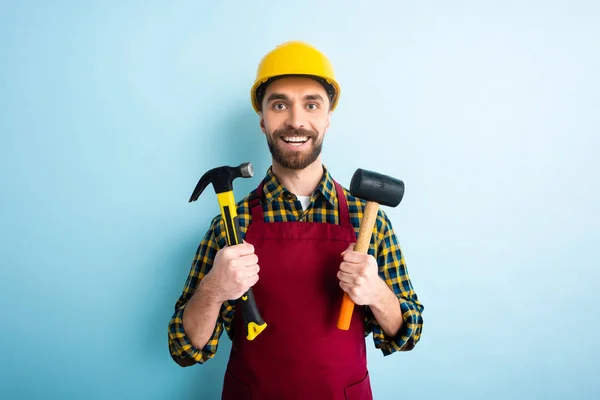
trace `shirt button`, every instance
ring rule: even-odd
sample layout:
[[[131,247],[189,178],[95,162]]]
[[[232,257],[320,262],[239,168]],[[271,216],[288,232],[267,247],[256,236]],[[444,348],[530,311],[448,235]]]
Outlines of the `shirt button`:
[[[289,200],[293,199],[293,194],[289,193],[286,193],[285,196],[286,199]]]

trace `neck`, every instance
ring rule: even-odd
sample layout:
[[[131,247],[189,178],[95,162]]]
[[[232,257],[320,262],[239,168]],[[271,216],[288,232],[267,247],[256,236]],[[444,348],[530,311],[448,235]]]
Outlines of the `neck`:
[[[273,173],[284,187],[285,187],[291,192],[300,196],[310,196],[314,191],[323,177],[323,166],[320,160],[320,158],[307,167],[301,170],[288,169],[273,161],[272,169]]]

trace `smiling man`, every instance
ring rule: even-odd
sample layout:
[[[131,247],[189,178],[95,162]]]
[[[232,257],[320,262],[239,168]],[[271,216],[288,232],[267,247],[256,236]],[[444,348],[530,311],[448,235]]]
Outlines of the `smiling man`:
[[[365,202],[353,196],[333,178],[321,159],[322,145],[340,96],[340,89],[329,61],[320,51],[303,42],[286,42],[268,53],[259,64],[256,80],[251,90],[251,99],[272,156],[272,165],[256,189],[237,204],[244,244],[227,247],[225,228],[220,216],[215,217],[198,249],[182,294],[175,304],[175,312],[169,324],[169,347],[172,358],[181,366],[200,365],[215,356],[223,330],[233,342],[223,384],[222,398],[227,400],[262,399],[372,399],[366,352],[366,336],[372,332],[374,345],[385,355],[413,349],[421,337],[423,307],[414,291],[398,241],[387,215],[379,210],[368,254],[356,253],[354,249]],[[268,327],[252,340],[246,340],[242,317],[235,301],[250,288],[254,290],[257,306]],[[344,291],[356,304],[349,330],[338,330],[336,323]]]

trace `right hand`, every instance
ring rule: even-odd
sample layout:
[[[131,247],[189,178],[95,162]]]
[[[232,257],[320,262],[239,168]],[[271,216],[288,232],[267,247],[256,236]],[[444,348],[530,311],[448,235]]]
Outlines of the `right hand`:
[[[257,256],[254,252],[254,246],[246,242],[237,245],[227,246],[219,250],[216,255],[211,269],[202,281],[209,287],[215,301],[222,303],[228,300],[234,300],[240,298],[251,287],[256,284],[259,278],[258,275],[259,269]]]

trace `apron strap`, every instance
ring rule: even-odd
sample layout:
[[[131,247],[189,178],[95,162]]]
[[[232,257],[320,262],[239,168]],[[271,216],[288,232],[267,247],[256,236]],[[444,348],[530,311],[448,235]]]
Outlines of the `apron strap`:
[[[255,195],[253,197],[250,201],[250,205],[252,217],[252,224],[258,224],[263,223],[264,219],[262,206],[261,201],[263,194],[264,178],[260,183],[256,189]]]
[[[336,189],[336,193],[338,201],[339,214],[340,218],[340,225],[345,226],[351,228],[354,232],[354,229],[350,222],[348,205],[347,204],[346,197],[342,188],[341,185],[334,181]]]

